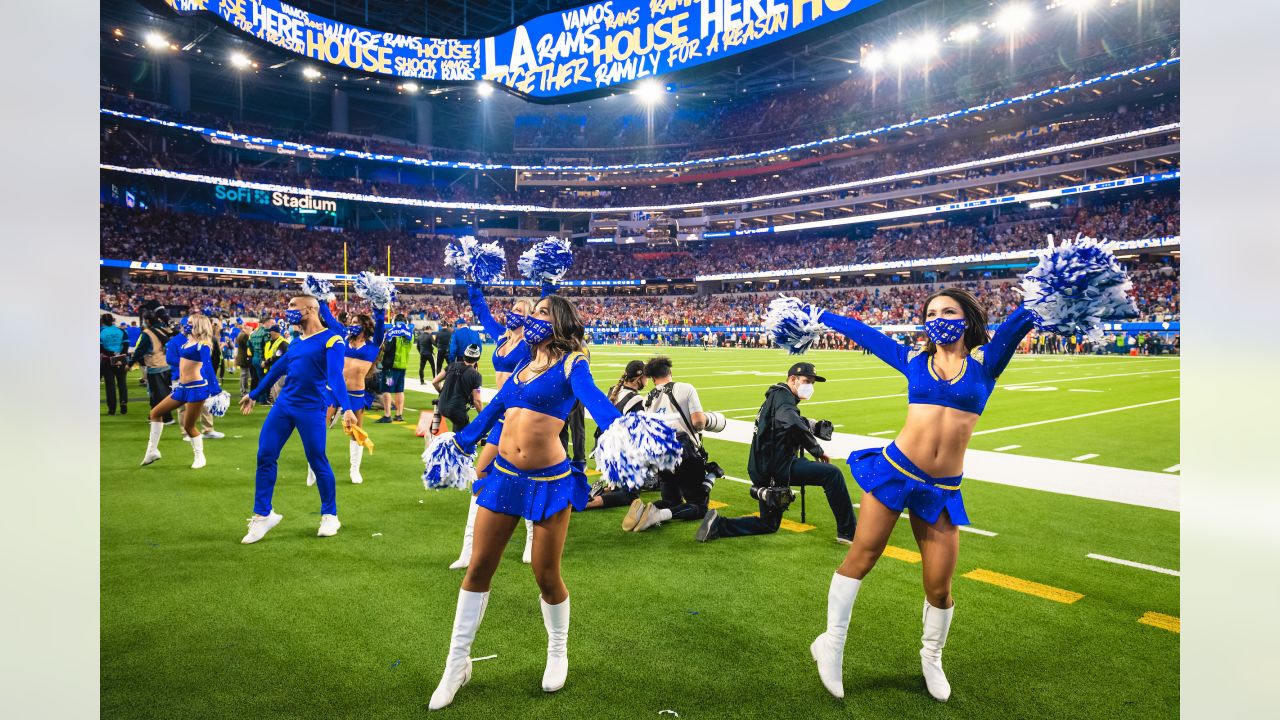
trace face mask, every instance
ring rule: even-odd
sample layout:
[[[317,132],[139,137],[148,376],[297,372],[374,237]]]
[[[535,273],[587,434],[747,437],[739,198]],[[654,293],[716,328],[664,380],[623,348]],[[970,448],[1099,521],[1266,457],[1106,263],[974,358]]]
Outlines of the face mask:
[[[803,383],[797,389],[797,394],[800,399],[807,400],[813,396],[815,387],[812,383]]]
[[[354,337],[361,333],[363,327],[359,325],[351,325],[347,327],[348,337]]]
[[[525,342],[531,345],[536,345],[544,341],[552,335],[553,327],[552,322],[541,320],[530,315],[523,318],[524,336]]]
[[[290,325],[297,325],[301,324],[303,317],[301,310],[293,309],[287,309],[285,315],[285,321]]]
[[[526,317],[514,312],[510,312],[506,314],[505,322],[507,330],[514,330],[524,326],[525,318]]]
[[[937,345],[947,345],[955,342],[963,336],[967,322],[963,319],[955,320],[938,318],[925,323],[925,330],[930,339]]]

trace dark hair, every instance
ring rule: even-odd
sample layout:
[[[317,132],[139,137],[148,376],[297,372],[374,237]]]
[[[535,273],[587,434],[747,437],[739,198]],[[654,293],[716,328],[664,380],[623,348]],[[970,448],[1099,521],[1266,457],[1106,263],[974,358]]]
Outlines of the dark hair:
[[[393,322],[401,323],[406,321],[406,316],[402,313],[397,313],[394,318]]]
[[[623,373],[616,384],[609,389],[607,396],[611,402],[616,402],[619,394],[625,382],[632,382],[644,376],[645,362],[640,360],[632,360],[627,365]]]
[[[110,313],[103,313],[100,317],[100,324],[103,326],[109,326],[114,324],[114,316]]]
[[[930,295],[921,306],[920,321],[922,325],[926,322],[928,306],[934,299],[943,296],[953,299],[960,305],[966,322],[963,341],[968,351],[986,344],[991,340],[987,329],[988,317],[987,313],[975,296],[961,288],[951,287],[940,290]],[[936,346],[932,339],[926,339],[925,353],[932,355],[936,352]]]
[[[372,341],[375,325],[371,316],[363,313],[359,313],[354,316],[355,322],[359,324],[361,328],[361,334],[365,337],[366,341]],[[342,322],[345,324],[345,320]]]
[[[573,352],[586,352],[584,327],[574,305],[566,299],[557,295],[550,295],[542,299],[548,303],[553,329],[548,348],[555,359]]]
[[[644,370],[646,377],[653,379],[662,379],[671,376],[672,362],[669,357],[661,356],[656,356],[648,361],[645,365]]]

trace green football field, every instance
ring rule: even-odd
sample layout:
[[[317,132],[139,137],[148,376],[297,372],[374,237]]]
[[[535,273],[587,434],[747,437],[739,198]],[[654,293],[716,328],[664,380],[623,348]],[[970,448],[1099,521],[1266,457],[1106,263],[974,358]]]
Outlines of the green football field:
[[[844,553],[821,492],[809,492],[806,524],[800,524],[799,502],[787,514],[793,523],[775,535],[695,543],[695,523],[672,522],[641,534],[621,532],[622,508],[575,515],[564,556],[564,575],[573,599],[569,684],[553,696],[540,691],[546,640],[531,572],[519,559],[522,530],[509,547],[472,654],[483,659],[444,717],[648,718],[679,718],[1168,717],[1178,712],[1179,658],[1179,514],[1175,512],[987,482],[977,475],[965,479],[965,501],[977,532],[964,532],[954,586],[957,609],[944,660],[954,696],[942,705],[925,694],[918,661],[922,595],[919,560],[905,520],[858,596],[846,651],[843,702],[825,693],[808,654],[808,643],[824,628],[827,582]],[[283,455],[274,504],[285,520],[256,546],[239,545],[251,510],[257,433],[267,409],[217,420],[226,439],[205,441],[208,467],[195,471],[176,425],[165,428],[160,462],[139,468],[147,437],[145,402],[133,376],[131,413],[101,419],[101,697],[104,718],[421,718],[443,667],[461,572],[445,569],[458,553],[468,500],[464,491],[424,492],[420,478],[422,441],[410,426],[366,424],[378,448],[363,462],[364,485],[346,482],[346,436],[329,432],[343,528],[335,538],[317,538],[318,495],[307,486],[300,442],[291,439]],[[1180,360],[1173,358],[1017,356],[988,405],[971,448],[1060,461],[1063,469],[1094,464],[1177,477]],[[829,380],[802,409],[808,417],[830,419],[842,433],[892,438],[905,416],[905,381],[868,356],[834,351],[806,355]],[[698,386],[704,406],[749,421],[766,386],[780,378],[793,359],[778,351],[664,349],[675,361],[675,376]],[[599,385],[612,384],[628,359],[650,357],[653,349],[603,346],[592,354]],[[707,437],[712,456],[735,478],[745,478],[746,444]],[[755,511],[744,484],[725,478],[712,495],[728,516]],[[428,409],[431,396],[410,391],[408,406]],[[1090,558],[1091,554],[1139,563],[1139,568]]]

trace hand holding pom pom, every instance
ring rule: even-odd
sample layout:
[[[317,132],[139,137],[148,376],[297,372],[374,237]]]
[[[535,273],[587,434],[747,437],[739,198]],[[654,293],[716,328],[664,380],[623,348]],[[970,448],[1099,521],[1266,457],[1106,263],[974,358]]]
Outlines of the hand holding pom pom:
[[[455,433],[445,432],[436,437],[422,455],[425,467],[422,477],[425,488],[429,490],[447,488],[468,489],[477,477],[471,455],[463,451],[454,439]]]
[[[803,354],[814,341],[831,329],[819,322],[822,310],[802,303],[797,299],[786,296],[780,296],[771,302],[762,324],[778,345],[788,350],[789,354]]]
[[[601,434],[595,452],[596,463],[604,480],[612,486],[621,486],[636,491],[654,471],[673,470],[679,465],[682,447],[673,428],[662,421],[658,415],[647,413],[629,413],[617,419]]]
[[[332,289],[332,284],[330,281],[317,278],[312,275],[308,274],[305,279],[304,288],[306,293],[315,298],[320,302],[327,302],[335,299],[335,294]]]
[[[358,296],[369,301],[372,306],[384,310],[396,299],[396,291],[393,284],[384,276],[366,271],[359,273],[355,282],[355,291]]]
[[[1109,243],[1088,237],[1077,236],[1054,247],[1050,236],[1050,247],[1039,252],[1038,265],[1023,276],[1020,290],[1024,298],[1024,306],[1035,314],[1037,327],[1041,330],[1061,335],[1085,335],[1096,342],[1102,339],[1102,320],[1133,317],[1137,315],[1136,303],[1128,294],[1132,286],[1127,274],[1117,261]]]
[[[481,244],[473,237],[466,236],[459,239],[459,243],[447,245],[445,263],[470,282],[485,284],[502,279],[506,268],[505,254],[497,242]]]
[[[205,405],[213,416],[217,417],[221,417],[225,415],[230,406],[230,396],[228,392],[224,391],[219,394],[208,397],[205,401]]]
[[[555,285],[559,283],[572,265],[573,255],[569,241],[561,238],[550,237],[521,254],[517,266],[522,275],[532,281]]]

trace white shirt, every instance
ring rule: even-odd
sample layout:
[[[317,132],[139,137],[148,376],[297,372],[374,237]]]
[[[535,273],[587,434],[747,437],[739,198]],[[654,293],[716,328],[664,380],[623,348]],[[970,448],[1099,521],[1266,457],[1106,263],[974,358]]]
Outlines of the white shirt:
[[[696,389],[691,384],[680,382],[670,382],[656,387],[660,392],[646,409],[647,411],[663,415],[663,421],[679,432],[683,432],[696,440],[697,434],[694,430],[686,425],[679,411],[671,403],[672,398],[678,403],[686,416],[692,419],[693,414],[703,411]],[[670,384],[672,397],[666,395],[665,389]]]

